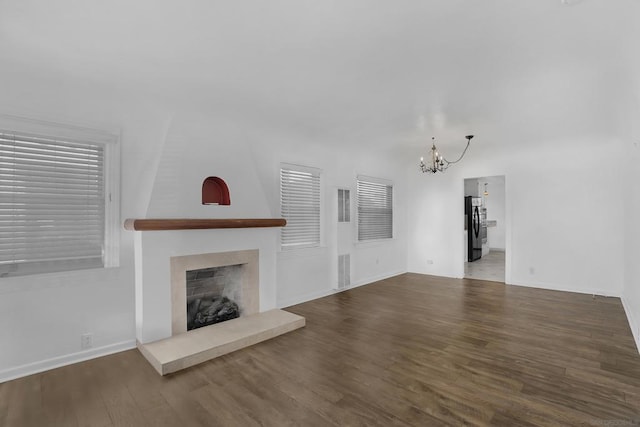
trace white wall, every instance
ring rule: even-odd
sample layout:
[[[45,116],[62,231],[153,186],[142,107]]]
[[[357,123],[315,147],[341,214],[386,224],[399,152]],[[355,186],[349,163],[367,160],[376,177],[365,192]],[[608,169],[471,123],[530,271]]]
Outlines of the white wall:
[[[341,149],[341,144],[306,144],[305,136],[256,127],[251,123],[198,113],[178,105],[169,106],[151,97],[138,97],[113,87],[96,86],[52,74],[19,78],[6,69],[0,69],[0,78],[13,81],[15,85],[3,87],[4,113],[121,132],[121,219],[152,217],[273,217],[279,214],[278,164],[283,160],[322,168],[325,192],[338,185],[355,188],[355,175],[360,173],[392,179],[396,182],[396,238],[390,242],[355,246],[352,256],[354,285],[406,271],[404,183],[394,160],[384,153],[358,154]],[[135,346],[134,232],[120,230],[120,266],[116,268],[1,279],[0,284],[0,381]],[[261,309],[284,306],[331,293],[334,267],[329,246],[331,227],[324,216],[325,247],[309,251],[280,254],[277,243],[277,230],[257,231],[250,237],[245,234],[211,230],[186,239],[172,234],[144,237],[158,244],[157,250],[166,255],[189,250],[214,251],[233,250],[240,242],[261,250]],[[230,187],[232,206],[201,206],[200,195],[202,180],[209,175],[221,176]],[[94,349],[80,351],[80,336],[92,332]],[[39,103],[23,96],[26,90],[40,94]]]
[[[134,298],[133,237],[131,233],[120,230],[120,267],[113,268],[0,279],[0,381],[55,366],[134,346]],[[159,154],[159,145],[164,139],[164,132],[170,116],[154,102],[120,92],[115,88],[107,88],[57,76],[53,73],[35,75],[0,66],[0,80],[13,82],[2,87],[2,113],[121,132],[121,217],[138,217],[144,215],[155,170],[153,166]],[[84,333],[93,333],[93,349],[81,351],[79,336]]]
[[[279,210],[278,188],[279,184],[279,165],[283,162],[318,168],[322,170],[323,200],[322,224],[324,237],[321,247],[291,251],[277,251],[277,306],[284,307],[332,293],[337,281],[337,230],[336,215],[331,209],[335,209],[335,203],[331,202],[338,187],[351,189],[351,204],[352,236],[350,249],[352,269],[351,274],[352,287],[401,273],[406,272],[406,196],[403,163],[392,153],[352,151],[345,146],[328,148],[321,143],[306,144],[301,151],[299,140],[282,137],[278,144],[255,144],[253,148],[255,157],[260,159],[259,166],[260,180],[268,189],[271,210],[277,214]],[[356,243],[356,178],[359,174],[389,179],[394,183],[394,240],[368,243]]]
[[[623,197],[622,174],[619,168],[600,168],[603,146],[612,162],[622,162],[622,148],[616,140],[584,137],[562,141],[543,141],[531,144],[529,149],[508,150],[483,147],[481,138],[464,161],[440,175],[427,176],[417,173],[409,173],[409,228],[414,231],[409,238],[409,271],[453,277],[463,277],[463,231],[460,225],[463,219],[463,177],[506,175],[507,243],[507,281],[514,284],[608,295],[621,295],[623,280],[623,213],[621,209]],[[555,147],[553,156],[538,148],[543,144]]]
[[[624,239],[625,249],[624,264],[625,262],[623,301],[632,332],[635,338],[637,347],[640,352],[640,221],[638,213],[640,209],[640,173],[640,139],[635,141],[628,141],[626,145],[628,157],[627,162],[626,189],[624,204],[625,219],[624,224]]]
[[[640,82],[636,81],[629,92],[630,98],[628,106],[629,120],[627,124],[629,133],[623,140],[626,151],[625,176],[624,213],[624,244],[625,248],[624,261],[625,265],[624,274],[624,287],[622,300],[638,350],[640,351],[640,221],[638,213],[640,212],[640,90]],[[640,70],[640,60],[636,59],[636,70]],[[636,32],[640,33],[640,29]]]

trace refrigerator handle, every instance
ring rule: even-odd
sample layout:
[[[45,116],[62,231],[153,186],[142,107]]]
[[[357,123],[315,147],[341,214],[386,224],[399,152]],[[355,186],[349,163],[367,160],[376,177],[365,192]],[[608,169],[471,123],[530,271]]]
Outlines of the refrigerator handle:
[[[476,219],[476,220],[473,225],[474,225],[474,232],[477,239],[479,237],[480,227],[480,216],[478,207],[476,206],[474,210],[474,216]]]

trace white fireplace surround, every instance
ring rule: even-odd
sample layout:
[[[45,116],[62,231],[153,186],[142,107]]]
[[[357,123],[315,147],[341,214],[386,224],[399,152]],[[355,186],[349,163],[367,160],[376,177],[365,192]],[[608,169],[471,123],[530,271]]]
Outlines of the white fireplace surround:
[[[172,336],[183,333],[187,333],[187,316],[186,301],[187,271],[235,265],[241,265],[240,286],[240,307],[241,317],[258,313],[260,309],[259,296],[259,251],[255,249],[247,250],[178,256],[170,257],[171,288]]]
[[[136,313],[136,333],[138,349],[160,375],[166,375],[214,358],[304,327],[306,321],[303,317],[275,308],[276,296],[275,272],[276,258],[274,250],[275,233],[273,228],[226,229],[135,231]],[[243,264],[243,282],[241,317],[186,331],[186,294],[187,271],[219,266]]]

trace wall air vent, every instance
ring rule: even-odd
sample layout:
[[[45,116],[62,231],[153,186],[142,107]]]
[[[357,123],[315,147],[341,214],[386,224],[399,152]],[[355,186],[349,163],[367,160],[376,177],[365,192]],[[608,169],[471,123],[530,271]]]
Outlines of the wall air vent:
[[[345,254],[343,255],[338,255],[338,285],[337,289],[345,289],[349,287],[351,283],[350,280],[350,254]]]

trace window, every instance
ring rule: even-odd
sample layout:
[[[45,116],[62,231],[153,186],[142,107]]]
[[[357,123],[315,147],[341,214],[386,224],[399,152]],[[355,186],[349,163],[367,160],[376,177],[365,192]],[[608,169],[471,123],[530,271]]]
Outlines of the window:
[[[104,141],[91,141],[86,138],[76,139],[67,136],[75,132],[62,131],[56,136],[0,130],[0,277],[102,267],[113,265],[114,259],[107,259],[113,252],[113,238],[108,235],[113,223],[113,207],[109,200],[113,196],[107,192],[107,161],[110,149]],[[114,141],[115,137],[109,136],[110,141]]]
[[[346,189],[338,189],[338,222],[350,222],[350,190]]]
[[[379,179],[359,176],[357,179],[357,200],[358,222],[358,240],[362,241],[393,238],[393,186],[388,182]]]
[[[291,249],[313,247],[320,246],[320,207],[321,203],[320,190],[320,173],[318,169],[289,165],[283,165],[280,170],[281,214],[287,221],[287,225],[281,229],[281,249]]]

